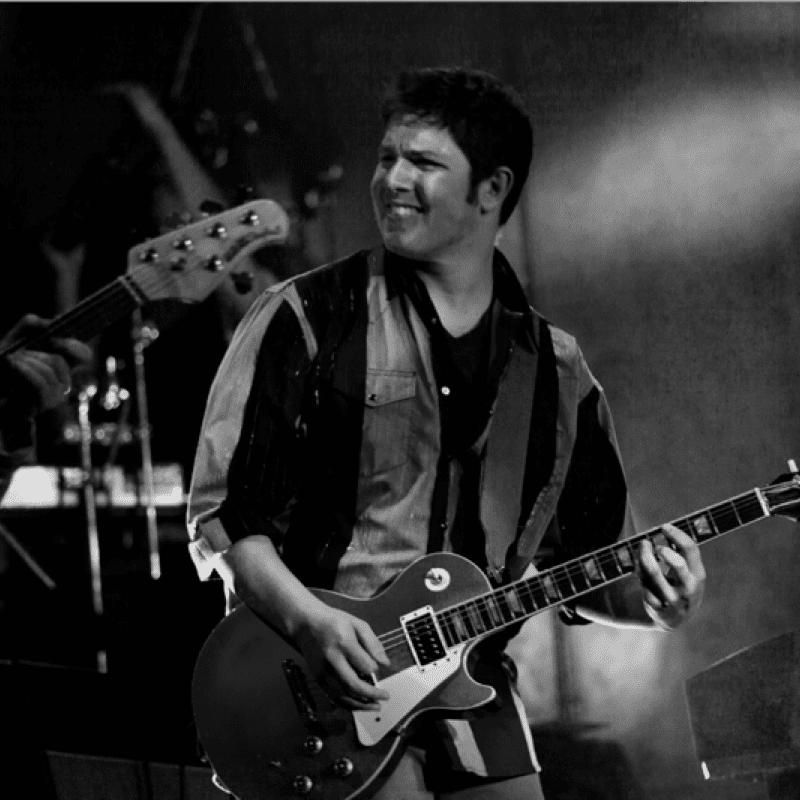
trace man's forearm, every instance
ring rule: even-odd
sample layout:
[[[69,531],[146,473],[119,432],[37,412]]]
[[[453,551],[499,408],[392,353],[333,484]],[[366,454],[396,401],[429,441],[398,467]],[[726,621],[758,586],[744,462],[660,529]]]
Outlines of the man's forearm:
[[[291,638],[297,635],[298,630],[314,611],[325,604],[313,595],[286,566],[269,538],[261,535],[253,535],[240,540],[233,544],[223,556],[218,571],[240,599],[280,632]]]

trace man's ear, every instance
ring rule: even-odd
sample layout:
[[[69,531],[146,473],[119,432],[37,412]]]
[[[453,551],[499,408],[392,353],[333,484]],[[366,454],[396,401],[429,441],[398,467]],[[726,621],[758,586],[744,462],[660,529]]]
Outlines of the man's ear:
[[[479,205],[482,213],[490,213],[500,209],[514,182],[514,177],[510,168],[502,166],[496,169],[493,174],[480,183],[478,195]]]

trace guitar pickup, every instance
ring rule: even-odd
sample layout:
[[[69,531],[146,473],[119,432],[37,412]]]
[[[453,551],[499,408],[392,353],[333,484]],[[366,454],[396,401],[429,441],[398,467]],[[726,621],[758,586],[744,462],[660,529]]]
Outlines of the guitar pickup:
[[[447,649],[441,632],[431,606],[425,606],[400,618],[408,643],[418,667],[424,671],[428,666],[436,663],[447,655]]]
[[[327,734],[327,730],[317,718],[317,709],[302,667],[291,659],[287,659],[282,665],[284,673],[298,711],[306,726],[310,731],[320,734]]]

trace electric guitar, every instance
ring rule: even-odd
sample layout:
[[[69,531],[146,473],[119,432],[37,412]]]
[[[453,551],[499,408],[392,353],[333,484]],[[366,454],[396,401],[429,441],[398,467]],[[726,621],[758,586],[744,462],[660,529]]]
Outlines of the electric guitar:
[[[354,711],[335,706],[315,680],[301,654],[245,606],[237,608],[213,629],[198,657],[193,676],[192,701],[199,736],[215,772],[239,800],[281,800],[301,796],[323,800],[362,800],[373,794],[402,754],[404,735],[415,720],[427,712],[446,712],[450,717],[493,700],[495,689],[475,682],[466,669],[467,654],[476,643],[501,628],[526,619],[635,572],[636,548],[645,538],[658,545],[667,541],[658,527],[504,586],[494,589],[482,571],[469,560],[451,553],[428,554],[410,565],[386,589],[371,599],[354,599],[332,591],[313,589],[314,594],[332,606],[366,620],[380,639],[392,666],[381,667],[374,678],[390,695],[378,711]],[[673,522],[700,544],[774,514],[795,518],[800,510],[800,476],[790,461],[792,473],[763,488],[753,490]]]
[[[53,320],[45,329],[9,343],[0,349],[0,358],[19,349],[32,347],[51,337],[73,337],[84,340],[90,338],[121,317],[148,302],[172,298],[185,303],[197,303],[208,297],[229,273],[235,283],[248,279],[246,273],[233,271],[234,266],[244,257],[268,243],[279,243],[287,238],[289,227],[288,217],[282,207],[272,200],[256,200],[237,207],[202,219],[129,249],[127,272]]]

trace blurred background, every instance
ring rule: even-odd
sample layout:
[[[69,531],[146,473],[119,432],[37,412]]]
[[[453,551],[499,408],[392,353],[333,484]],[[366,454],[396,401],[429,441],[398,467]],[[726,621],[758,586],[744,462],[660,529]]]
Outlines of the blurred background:
[[[525,193],[501,240],[536,308],[577,337],[610,402],[640,526],[651,527],[773,481],[800,452],[800,423],[793,407],[800,398],[800,230],[800,7],[793,4],[213,3],[37,3],[0,5],[0,175],[6,255],[0,264],[0,328],[7,330],[26,310],[53,317],[126,271],[128,249],[196,213],[200,198],[231,205],[247,197],[244,186],[281,204],[291,220],[290,238],[253,256],[251,285],[224,283],[201,303],[147,306],[144,373],[136,373],[133,349],[143,327],[125,316],[96,341],[93,460],[119,483],[98,508],[104,614],[93,613],[85,510],[67,468],[80,466],[75,403],[40,424],[38,463],[50,471],[10,494],[0,511],[1,524],[57,586],[51,589],[6,541],[0,553],[0,666],[15,733],[28,741],[26,769],[44,797],[218,797],[194,752],[189,694],[192,665],[203,640],[223,612],[221,586],[198,583],[186,551],[182,501],[207,390],[234,324],[263,286],[377,241],[367,191],[381,129],[376,103],[384,85],[403,67],[458,64],[487,69],[515,85],[529,102],[535,129],[534,165]],[[800,628],[799,547],[794,523],[777,516],[710,543],[703,550],[709,578],[703,607],[689,626],[674,634],[563,626],[547,613],[530,621],[512,645],[550,799],[747,800],[778,796],[759,771],[706,780],[696,748],[684,684],[725,657]],[[142,453],[133,398],[145,384],[152,455],[158,474],[157,530],[162,576],[151,578],[146,506],[136,488]],[[770,720],[752,717],[765,750],[795,751],[797,655],[772,699]],[[758,666],[752,686],[769,680],[768,667]],[[106,656],[106,672],[97,672],[99,647]]]

